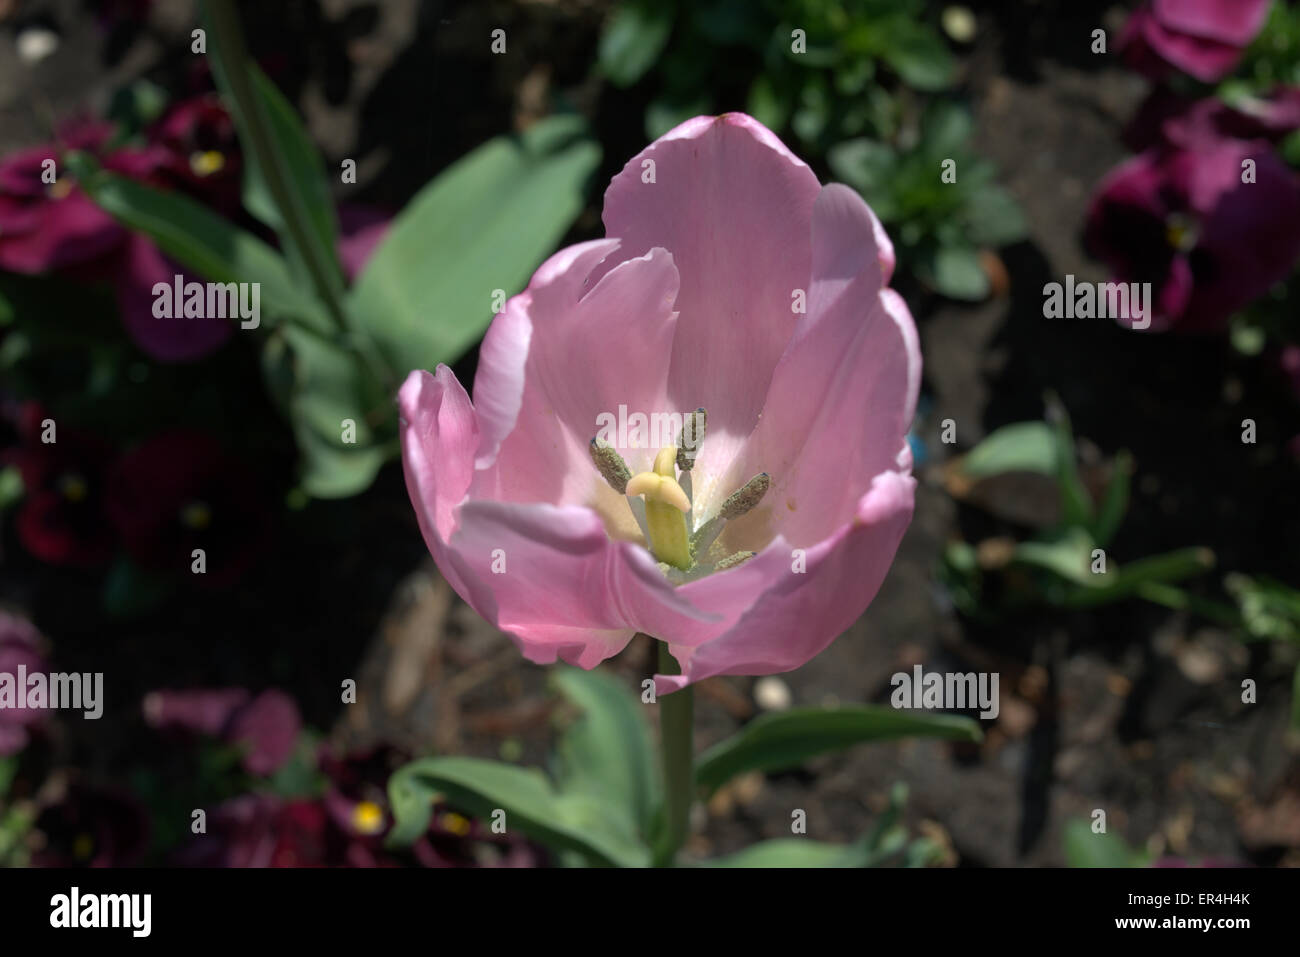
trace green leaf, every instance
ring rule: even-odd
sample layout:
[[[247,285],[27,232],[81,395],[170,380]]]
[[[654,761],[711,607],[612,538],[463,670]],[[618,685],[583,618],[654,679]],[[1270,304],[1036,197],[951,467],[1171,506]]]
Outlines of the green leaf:
[[[862,868],[871,866],[875,856],[865,842],[845,845],[820,842],[798,838],[785,838],[759,842],[733,854],[705,862],[703,866],[723,868]]]
[[[1224,586],[1237,603],[1247,640],[1272,640],[1277,639],[1300,642],[1300,592],[1274,580],[1264,577],[1256,578],[1233,572],[1225,577]]]
[[[390,841],[395,844],[409,844],[427,829],[434,801],[440,796],[452,805],[476,817],[488,820],[497,809],[506,812],[506,826],[513,832],[520,832],[551,848],[578,852],[594,863],[621,866],[645,866],[649,859],[648,850],[627,827],[622,815],[612,814],[606,803],[582,793],[560,795],[540,769],[526,769],[471,757],[437,757],[418,760],[400,769],[389,781],[389,793],[395,821]]]
[[[161,191],[104,171],[81,179],[81,185],[97,204],[125,226],[149,236],[162,251],[209,282],[259,282],[261,302],[266,311],[276,316],[287,315],[311,321],[317,327],[327,323],[317,300],[301,295],[284,259],[264,242],[181,194]]]
[[[1132,456],[1127,451],[1120,451],[1114,458],[1111,465],[1111,478],[1092,524],[1092,535],[1098,546],[1105,547],[1110,543],[1119,529],[1128,508],[1132,469]]]
[[[960,470],[966,477],[980,479],[1010,472],[1029,472],[1047,475],[1054,474],[1056,465],[1056,434],[1044,421],[1030,421],[1005,425],[991,433],[960,461]]]
[[[1069,866],[1079,868],[1119,868],[1140,867],[1146,864],[1146,855],[1134,850],[1119,836],[1108,832],[1094,833],[1088,821],[1075,819],[1067,822],[1064,829],[1065,855]]]
[[[956,102],[945,100],[937,100],[930,105],[922,118],[920,148],[931,158],[956,158],[963,150],[973,128],[973,119],[969,110]]]
[[[1091,525],[1094,508],[1093,502],[1078,473],[1073,435],[1069,415],[1055,394],[1047,397],[1047,420],[1053,425],[1057,439],[1057,460],[1056,475],[1061,504],[1063,525],[1086,528]]]
[[[1015,547],[1012,556],[1012,561],[1041,568],[1050,572],[1067,581],[1089,588],[1100,588],[1112,582],[1115,569],[1109,569],[1110,575],[1095,574],[1091,570],[1092,552],[1095,545],[1088,533],[1080,528],[1072,527],[1064,530],[1057,538],[1047,541],[1034,541],[1018,543]]]
[[[1214,566],[1214,553],[1206,547],[1191,547],[1128,562],[1121,566],[1108,567],[1106,576],[1093,576],[1102,582],[1103,587],[1085,587],[1069,592],[1061,603],[1064,607],[1077,608],[1096,606],[1140,594],[1145,586],[1171,583],[1201,574]]]
[[[650,834],[651,821],[659,799],[658,768],[645,721],[636,697],[608,673],[571,668],[559,668],[553,672],[552,680],[562,695],[583,713],[563,734],[557,748],[560,767],[556,782],[563,793],[582,791],[606,802],[610,807],[627,813],[633,827],[645,838]]]
[[[9,509],[23,497],[25,490],[21,472],[17,465],[11,465],[0,469],[0,512]]]
[[[989,295],[990,282],[980,262],[978,254],[974,248],[962,246],[946,246],[939,249],[934,256],[931,266],[933,284],[939,293],[950,298],[965,301],[981,301]]]
[[[827,152],[827,163],[837,179],[854,188],[864,196],[882,220],[893,221],[898,213],[897,202],[893,195],[899,159],[894,149],[883,143],[866,138],[857,138],[836,143]]]
[[[269,339],[263,353],[263,369],[269,390],[288,418],[300,451],[300,479],[305,492],[317,498],[338,498],[352,496],[368,488],[393,447],[389,440],[395,432],[395,407],[354,353],[302,329],[286,325]],[[344,420],[351,420],[354,443],[344,442]]]
[[[942,37],[927,25],[910,20],[896,19],[890,23],[888,40],[880,51],[882,57],[907,85],[922,91],[940,90],[951,84],[954,67],[954,62]]]
[[[1022,240],[1027,233],[1027,226],[1023,211],[1011,194],[998,186],[984,185],[969,194],[965,214],[967,222],[967,240],[978,246],[1003,246]]]
[[[954,740],[977,741],[983,736],[977,724],[966,717],[905,711],[883,706],[860,705],[835,709],[799,709],[763,715],[750,722],[734,736],[708,750],[699,760],[696,771],[697,785],[711,792],[736,775],[750,771],[772,771],[792,768],[817,755],[844,749],[859,743],[914,737],[934,737]]]
[[[498,137],[473,151],[429,183],[398,216],[351,292],[348,311],[369,333],[391,366],[400,373],[453,361],[480,336],[491,318],[494,290],[518,291],[582,209],[584,184],[600,160],[600,147],[588,138],[582,119],[563,115],[539,122],[519,138]]]
[[[627,87],[639,80],[656,62],[666,46],[672,27],[675,11],[674,5],[664,0],[626,0],[614,10],[600,38],[598,49],[598,62],[603,73],[616,86]]]
[[[211,38],[210,62],[217,85],[235,122],[243,152],[245,166],[243,200],[250,213],[277,231],[281,244],[303,277],[325,285],[318,292],[332,301],[343,291],[343,276],[337,255],[337,226],[323,161],[293,108],[247,53],[232,0],[206,0],[203,6],[204,20]],[[294,222],[307,225],[295,230]]]

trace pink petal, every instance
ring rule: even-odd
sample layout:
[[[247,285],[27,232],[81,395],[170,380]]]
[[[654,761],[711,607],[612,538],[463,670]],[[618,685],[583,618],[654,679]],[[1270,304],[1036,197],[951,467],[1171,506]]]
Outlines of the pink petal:
[[[1193,36],[1167,29],[1156,17],[1149,17],[1141,22],[1142,37],[1152,50],[1162,59],[1203,82],[1215,82],[1230,73],[1242,55],[1241,47],[1206,38]]]
[[[464,499],[474,472],[474,459],[479,443],[479,423],[468,396],[450,369],[441,363],[434,374],[419,370],[411,371],[399,392],[400,426],[403,460],[408,492],[415,507],[426,543],[441,566],[445,551],[444,544],[455,531],[457,523],[455,509]]]
[[[798,547],[819,541],[852,516],[854,505],[880,472],[910,468],[905,436],[913,418],[920,385],[921,357],[917,332],[906,305],[894,291],[882,288],[872,217],[865,203],[849,188],[832,184],[821,192],[813,213],[813,269],[807,317],[802,317],[788,349],[775,372],[761,421],[721,485],[734,488],[758,472],[767,471],[773,484],[760,508],[729,526],[723,537],[727,547],[761,549],[777,532]]]
[[[541,664],[561,659],[588,669],[620,651],[638,630],[654,635],[673,634],[714,617],[695,608],[669,584],[650,555],[642,546],[611,541],[598,514],[582,507],[470,501],[460,509],[460,527],[448,545],[469,589],[463,596],[474,609],[513,637],[526,657]]]
[[[701,453],[704,460],[727,461],[740,438],[751,431],[763,404],[769,379],[794,326],[793,295],[807,280],[810,262],[806,239],[819,186],[815,175],[767,129],[743,113],[690,119],[650,145],[615,176],[605,194],[604,218],[607,234],[622,240],[621,256],[636,256],[658,246],[670,250],[682,278],[676,305],[680,315],[672,352],[668,408],[681,413],[702,406],[709,410],[709,439]],[[642,182],[645,162],[654,162],[654,183]]]
[[[853,519],[805,551],[806,572],[792,572],[794,558],[790,546],[779,538],[767,551],[741,566],[716,577],[730,593],[755,596],[751,606],[725,632],[693,649],[676,645],[669,646],[684,671],[681,676],[655,675],[657,693],[666,694],[716,674],[759,675],[793,670],[822,651],[859,617],[878,591],[912,515],[915,479],[889,470],[878,476],[858,503]],[[695,598],[700,596],[694,586],[711,582],[706,579],[680,589]]]
[[[584,272],[610,243],[589,244],[568,262],[571,267],[510,300],[490,330],[482,352],[475,393],[491,403],[480,414],[489,437],[503,436],[493,457],[486,445],[479,453],[480,468],[490,464],[473,487],[471,496],[510,501],[594,505],[608,489],[592,464],[587,446],[606,415],[617,416],[620,405],[648,414],[666,409],[665,393],[676,315],[672,308],[679,282],[673,258],[661,248],[618,264],[591,285],[584,285]],[[633,470],[648,468],[654,450],[624,451]]]

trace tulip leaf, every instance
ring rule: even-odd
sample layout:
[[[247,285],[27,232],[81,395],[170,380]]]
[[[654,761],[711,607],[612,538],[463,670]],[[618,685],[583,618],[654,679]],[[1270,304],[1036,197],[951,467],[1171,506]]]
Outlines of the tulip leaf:
[[[204,21],[212,38],[211,63],[215,79],[237,128],[245,162],[242,199],[249,212],[275,230],[299,272],[325,288],[317,291],[332,298],[342,293],[343,276],[337,255],[337,224],[322,158],[290,104],[247,54],[231,0],[205,0]]]
[[[1111,465],[1111,477],[1101,502],[1098,507],[1092,523],[1091,532],[1098,546],[1105,547],[1111,542],[1118,531],[1128,508],[1132,468],[1132,457],[1127,451],[1117,453]]]
[[[916,712],[875,705],[859,705],[834,709],[799,709],[763,715],[747,724],[738,734],[708,750],[699,760],[696,771],[696,784],[710,793],[736,775],[750,771],[773,771],[791,768],[816,755],[841,750],[860,743],[914,737],[931,737],[978,742],[983,736],[976,722],[962,716]]]
[[[366,490],[388,457],[389,445],[384,443],[395,432],[394,407],[353,353],[304,329],[285,324],[268,340],[263,352],[263,371],[270,392],[289,421],[301,454],[299,464],[301,485],[308,494],[320,498],[343,498]]]
[[[649,862],[648,850],[627,827],[623,816],[611,813],[607,803],[584,793],[560,794],[543,772],[471,757],[435,757],[418,760],[397,771],[389,781],[389,794],[395,822],[389,841],[398,845],[412,842],[428,828],[434,801],[442,798],[449,804],[485,821],[503,810],[507,829],[527,836],[553,849],[578,853],[593,863],[620,866],[644,866]]]
[[[1145,866],[1148,862],[1148,856],[1131,848],[1120,836],[1107,832],[1094,833],[1088,821],[1076,819],[1067,822],[1065,826],[1065,855],[1069,866],[1077,868],[1125,868]]]
[[[467,154],[423,188],[396,219],[350,293],[349,312],[367,330],[390,365],[401,373],[453,361],[481,335],[492,315],[494,292],[516,293],[582,210],[584,185],[600,160],[600,147],[587,137],[584,121],[571,115],[540,121],[519,137],[498,137]]]
[[[1127,562],[1121,566],[1109,567],[1106,575],[1092,576],[1101,582],[1102,587],[1081,587],[1068,592],[1061,603],[1066,607],[1079,608],[1105,604],[1136,595],[1143,595],[1144,590],[1182,580],[1202,573],[1214,566],[1215,556],[1211,550],[1201,547],[1190,547]],[[1214,606],[1204,606],[1207,611]]]
[[[1069,528],[1057,537],[1046,541],[1031,541],[1017,543],[1012,554],[1012,561],[1041,568],[1069,582],[1089,588],[1099,588],[1115,582],[1114,569],[1110,569],[1111,575],[1091,572],[1092,554],[1095,544],[1086,531],[1080,528]]]
[[[640,79],[657,61],[667,43],[672,28],[675,10],[674,5],[663,0],[623,0],[612,13],[599,41],[598,60],[602,72],[615,86],[628,87]]]
[[[100,207],[128,228],[144,233],[167,255],[205,279],[214,282],[259,282],[261,303],[271,315],[290,315],[323,327],[326,321],[317,300],[301,295],[284,259],[264,242],[182,194],[162,191],[102,170],[79,179],[83,188]]]
[[[1010,472],[1029,472],[1047,475],[1054,475],[1056,466],[1056,435],[1047,423],[1039,421],[1028,421],[1002,426],[991,433],[962,459],[960,465],[960,472],[970,479],[981,479]]]
[[[552,680],[562,695],[581,710],[582,715],[570,725],[561,738],[558,747],[559,773],[556,781],[563,793],[584,792],[605,801],[611,808],[626,812],[635,829],[644,837],[650,835],[651,819],[657,804],[659,789],[658,769],[647,726],[635,696],[608,673],[561,667],[553,673]]]
[[[799,838],[785,838],[759,842],[733,854],[705,862],[703,866],[725,868],[862,868],[871,866],[879,858],[865,842],[846,845],[820,842]]]

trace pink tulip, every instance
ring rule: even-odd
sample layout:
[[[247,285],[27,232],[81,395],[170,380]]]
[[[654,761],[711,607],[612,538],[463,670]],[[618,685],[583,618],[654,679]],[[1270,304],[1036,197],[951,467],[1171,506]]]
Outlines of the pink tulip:
[[[813,658],[864,611],[881,584],[912,514],[914,483],[905,435],[913,417],[922,368],[917,335],[907,305],[886,285],[894,265],[893,247],[870,208],[847,186],[821,186],[810,169],[754,118],[735,113],[689,120],[650,145],[614,178],[605,194],[606,238],[569,247],[552,256],[495,318],[482,344],[473,403],[449,368],[412,372],[400,392],[406,482],[427,544],[447,580],[471,606],[514,638],[527,658],[543,664],[560,658],[588,669],[620,651],[638,631],[666,641],[683,674],[655,676],[661,694],[718,674],[757,675],[788,671]],[[621,408],[644,415],[707,410],[707,428],[691,471],[680,471],[670,447],[617,447],[633,477],[623,493],[597,469],[590,447],[602,417]],[[683,550],[679,536],[717,530],[723,510],[732,513],[711,547]],[[743,485],[745,501],[723,505]]]

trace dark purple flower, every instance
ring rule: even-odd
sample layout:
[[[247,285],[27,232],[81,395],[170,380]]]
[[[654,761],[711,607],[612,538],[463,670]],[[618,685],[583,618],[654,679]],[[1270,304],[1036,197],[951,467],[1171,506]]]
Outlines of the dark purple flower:
[[[0,160],[0,269],[26,274],[44,273],[87,263],[115,249],[125,235],[124,230],[89,199],[63,167],[62,156],[65,149],[97,149],[107,138],[110,129],[103,124],[87,123],[65,127],[62,145],[51,144],[25,149]]]
[[[1177,146],[1191,149],[1226,138],[1245,140],[1264,139],[1275,144],[1300,127],[1300,86],[1278,86],[1266,97],[1244,97],[1230,105],[1214,96],[1191,101],[1162,86],[1154,89],[1125,129],[1124,141],[1135,153],[1154,146]]]
[[[5,459],[18,465],[24,484],[24,501],[16,516],[16,528],[20,541],[32,555],[50,564],[86,567],[101,565],[111,557],[116,539],[104,507],[106,475],[113,452],[108,444],[94,436],[52,421],[52,433],[44,425],[47,415],[43,407],[34,402],[25,404],[19,412],[19,446],[6,452]]]
[[[108,512],[129,554],[146,568],[187,574],[192,571],[195,549],[202,549],[206,572],[194,576],[202,586],[218,587],[234,583],[252,563],[266,540],[270,513],[257,477],[240,461],[227,454],[213,437],[197,431],[177,430],[157,435],[121,457],[109,478]]]
[[[137,863],[148,848],[150,831],[147,812],[131,794],[114,788],[91,786],[74,781],[62,789],[60,796],[46,804],[39,814],[34,829],[43,836],[43,845],[32,856],[33,865],[39,867],[123,867]]]
[[[1120,37],[1119,46],[1131,68],[1158,80],[1174,69],[1180,70],[1204,82],[1216,82],[1234,69],[1243,52],[1263,26],[1268,14],[1270,0],[1154,0],[1131,14]]]
[[[47,716],[46,710],[27,708],[24,689],[17,685],[19,668],[24,667],[26,674],[47,672],[47,664],[39,649],[39,636],[34,626],[26,620],[0,610],[0,675],[12,675],[18,697],[12,704],[0,703],[0,756],[12,755],[26,746],[30,730],[44,721]]]
[[[1087,247],[1111,268],[1115,281],[1153,283],[1152,330],[1175,327],[1182,331],[1218,331],[1235,311],[1250,303],[1287,275],[1300,253],[1300,188],[1293,173],[1264,141],[1201,140],[1195,148],[1155,147],[1112,169],[1092,198],[1085,229]],[[1254,182],[1242,182],[1247,159],[1254,163]]]

